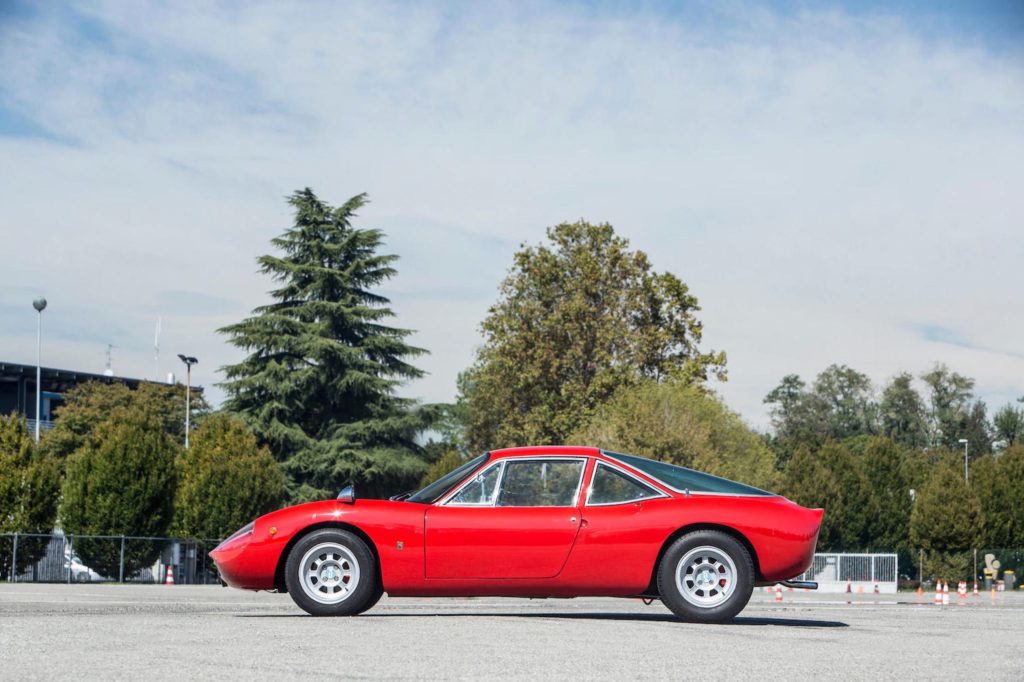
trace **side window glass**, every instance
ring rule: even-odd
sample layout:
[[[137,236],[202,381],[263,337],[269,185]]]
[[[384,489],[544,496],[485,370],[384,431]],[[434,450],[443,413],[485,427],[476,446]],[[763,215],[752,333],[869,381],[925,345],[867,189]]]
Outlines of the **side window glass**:
[[[502,467],[498,464],[491,467],[485,471],[478,474],[450,500],[448,504],[483,505],[493,505],[499,475]]]
[[[527,460],[523,461],[506,461],[505,468],[497,500],[498,506],[519,506],[526,507],[549,506],[571,506],[575,504],[577,491],[584,468],[584,462],[572,460]]]
[[[599,463],[596,467],[588,499],[588,504],[611,504],[628,502],[658,496],[658,492],[649,486],[608,466]]]

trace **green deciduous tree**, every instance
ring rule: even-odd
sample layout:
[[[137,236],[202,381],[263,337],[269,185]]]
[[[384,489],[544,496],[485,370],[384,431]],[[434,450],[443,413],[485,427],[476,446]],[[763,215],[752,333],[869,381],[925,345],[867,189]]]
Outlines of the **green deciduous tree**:
[[[1002,441],[1006,445],[1012,445],[1024,439],[1024,409],[1016,408],[1012,403],[1008,403],[997,411],[993,417],[994,436],[996,440]]]
[[[831,365],[819,374],[810,388],[796,375],[789,375],[765,397],[764,402],[770,406],[774,435],[774,445],[783,463],[791,452],[802,443],[817,448],[830,439],[839,440],[877,432],[877,405],[873,399],[871,382],[867,376],[844,365]]]
[[[580,222],[555,226],[547,231],[548,244],[522,247],[515,255],[511,272],[501,285],[499,301],[491,307],[482,327],[485,341],[467,378],[469,421],[467,439],[472,450],[539,443],[559,444],[589,419],[592,411],[624,386],[645,378],[662,380],[671,375],[689,383],[702,383],[710,376],[725,379],[725,354],[698,350],[703,328],[695,314],[701,309],[686,285],[671,273],[654,273],[645,253],[629,249],[628,241],[616,235],[611,225]]]
[[[423,374],[407,360],[426,352],[405,342],[411,332],[384,324],[393,314],[375,288],[397,273],[392,266],[397,256],[378,254],[383,235],[379,230],[353,228],[352,221],[368,198],[358,194],[336,209],[322,201],[308,188],[294,193],[288,200],[295,210],[294,224],[271,242],[282,254],[261,256],[259,268],[279,285],[270,294],[274,302],[256,308],[251,317],[222,329],[233,345],[249,353],[242,362],[225,367],[227,399],[224,408],[243,417],[263,444],[267,444],[287,475],[288,491],[293,501],[330,497],[349,480],[360,484],[364,495],[384,494],[411,487],[427,468],[414,437],[430,424],[434,413],[394,394],[400,383]]]
[[[50,533],[54,526],[60,482],[59,465],[53,458],[37,449],[22,416],[13,414],[9,416],[0,415],[0,533]],[[20,538],[18,552],[18,572],[37,560],[45,551],[46,542],[33,539]],[[12,554],[5,551],[0,558],[0,578],[6,578],[11,568]]]
[[[913,386],[913,376],[909,373],[903,372],[896,375],[884,390],[879,408],[882,433],[897,442],[910,447],[924,447],[929,443],[928,422],[928,414],[923,399]]]
[[[890,438],[874,437],[868,441],[861,456],[866,479],[870,513],[866,525],[862,548],[880,551],[908,549],[909,545],[909,521],[913,507],[908,476],[908,458],[913,458],[913,452]]]
[[[840,530],[845,509],[843,492],[831,470],[824,464],[819,456],[806,445],[798,447],[791,458],[783,476],[781,487],[782,493],[791,500],[809,508],[820,508],[824,510],[817,546],[820,551],[847,549],[843,546]]]
[[[914,546],[926,551],[925,571],[933,577],[951,580],[966,578],[970,573],[970,549],[977,546],[983,530],[983,512],[977,496],[964,480],[962,469],[956,456],[950,453],[941,463],[918,494],[911,516],[910,527],[910,538]]]
[[[268,449],[259,446],[255,437],[241,419],[224,414],[206,416],[190,438],[190,448],[179,457],[178,478],[173,529],[176,535],[212,539],[223,538],[258,516],[276,509],[284,495],[284,477]]]
[[[165,431],[160,413],[142,405],[115,408],[79,449],[68,458],[59,516],[64,532],[79,535],[125,535],[155,537],[166,536],[172,517],[176,478],[175,461],[179,447]],[[118,575],[120,542],[96,540],[77,542],[74,547],[85,563],[102,574],[113,577]],[[160,546],[151,542],[129,545],[125,560],[126,574],[151,563],[158,557]]]
[[[161,429],[179,444],[184,444],[185,386],[143,382],[134,391],[121,381],[102,382],[92,381],[73,387],[64,394],[64,404],[58,408],[54,428],[44,434],[42,445],[44,449],[62,461],[84,445],[100,424],[107,420],[115,409],[142,406],[159,421]],[[208,409],[206,401],[193,389],[191,404],[193,419],[201,418]]]
[[[836,522],[839,546],[848,551],[855,551],[868,549],[867,545],[872,543],[869,537],[869,528],[875,512],[871,496],[870,484],[863,463],[863,455],[851,451],[850,445],[857,445],[849,442],[842,443],[829,440],[817,452],[823,463],[832,473],[839,488],[842,492],[842,506]]]
[[[982,541],[985,546],[996,548],[1024,546],[1024,489],[1024,445],[1017,443],[1004,450],[999,456],[985,455],[971,465],[970,484],[980,502],[984,518],[984,531]]]
[[[588,423],[572,434],[571,441],[682,465],[759,487],[771,489],[778,483],[773,455],[759,436],[750,430],[738,415],[730,411],[714,394],[681,380],[659,382],[649,379],[636,385],[623,388],[594,412]]]
[[[958,447],[958,441],[962,436],[963,427],[970,409],[970,402],[973,395],[974,379],[950,371],[944,364],[937,363],[932,370],[921,375],[922,380],[928,385],[930,393],[930,418],[932,430],[932,444],[953,449]]]
[[[429,467],[419,483],[419,487],[424,487],[448,473],[456,469],[467,461],[457,450],[449,450],[440,457]]]

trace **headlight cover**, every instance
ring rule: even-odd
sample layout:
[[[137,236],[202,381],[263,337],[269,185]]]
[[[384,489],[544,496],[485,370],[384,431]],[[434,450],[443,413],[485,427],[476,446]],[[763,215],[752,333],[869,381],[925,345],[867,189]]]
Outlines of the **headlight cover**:
[[[238,530],[218,545],[214,551],[219,550],[245,537],[250,536],[253,532],[255,523],[254,521],[247,524]]]

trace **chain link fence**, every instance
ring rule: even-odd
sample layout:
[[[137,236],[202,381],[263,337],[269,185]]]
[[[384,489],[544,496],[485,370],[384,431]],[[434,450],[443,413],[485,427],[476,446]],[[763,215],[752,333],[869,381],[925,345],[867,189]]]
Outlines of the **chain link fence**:
[[[96,582],[167,583],[170,579],[176,584],[215,584],[220,581],[208,553],[221,541],[212,539],[139,537],[134,536],[67,535],[57,532],[50,534],[31,534],[17,533],[0,535],[0,580],[11,582],[47,582],[51,583]]]

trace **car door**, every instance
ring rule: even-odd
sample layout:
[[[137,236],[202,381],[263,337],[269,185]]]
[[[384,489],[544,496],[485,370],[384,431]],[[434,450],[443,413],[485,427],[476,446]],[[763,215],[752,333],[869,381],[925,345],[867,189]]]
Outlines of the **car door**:
[[[647,586],[658,551],[665,537],[662,524],[652,523],[652,514],[658,514],[658,508],[671,501],[670,496],[621,468],[599,460],[593,468],[582,510],[582,527],[574,546],[571,560],[565,571],[564,577],[596,594],[638,593]]]
[[[579,497],[587,458],[550,456],[499,460],[464,484],[443,502],[428,509],[425,516],[426,574],[427,579],[539,579],[556,577],[564,565],[580,528]]]

